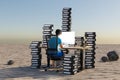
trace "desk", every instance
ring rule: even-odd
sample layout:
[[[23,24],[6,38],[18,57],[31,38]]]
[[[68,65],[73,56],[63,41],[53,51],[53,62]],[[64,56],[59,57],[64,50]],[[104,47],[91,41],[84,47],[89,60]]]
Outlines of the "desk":
[[[91,48],[89,47],[64,47],[61,49],[74,49],[85,50]]]
[[[84,53],[83,55],[84,51],[85,50],[90,48],[88,47],[82,47],[76,46],[78,47],[65,47],[61,49],[65,49],[76,50],[80,50],[79,55],[80,53],[80,63],[81,67],[79,67],[79,71],[82,70],[83,70],[83,63],[84,59],[83,61],[84,57]]]
[[[65,49],[77,50],[81,50],[80,53],[81,59],[80,57],[81,63],[80,62],[81,67],[80,70],[83,70],[83,61],[84,53],[83,55],[84,50],[91,48],[89,47],[82,47],[76,46],[78,47],[65,47],[61,48],[64,50]],[[50,59],[47,55],[47,66],[50,66]],[[47,50],[47,47],[38,47],[41,48],[46,48]]]
[[[80,62],[81,68],[80,66],[79,71],[82,70],[83,70],[84,65],[83,67],[84,61],[84,54],[83,54],[85,50],[90,49],[88,48],[92,48],[87,46],[85,47],[81,47],[77,46],[75,47],[65,47],[61,49],[68,49],[73,50],[71,49],[76,50],[80,50],[79,55],[80,53]]]
[[[85,50],[91,48],[89,47],[64,47],[61,49],[74,49]],[[46,47],[38,47],[41,48],[48,48]]]

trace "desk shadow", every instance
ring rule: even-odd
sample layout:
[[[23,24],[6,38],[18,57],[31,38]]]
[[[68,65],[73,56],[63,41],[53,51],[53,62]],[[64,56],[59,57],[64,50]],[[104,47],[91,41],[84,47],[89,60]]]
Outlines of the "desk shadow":
[[[60,77],[58,78],[65,76],[62,72],[58,72],[60,73],[53,71],[48,71],[46,72],[42,69],[32,69],[28,66],[24,67],[20,67],[10,68],[0,69],[0,78],[3,80],[5,80],[9,78],[20,78],[29,77],[33,79],[40,79],[45,80],[49,80],[49,78]]]

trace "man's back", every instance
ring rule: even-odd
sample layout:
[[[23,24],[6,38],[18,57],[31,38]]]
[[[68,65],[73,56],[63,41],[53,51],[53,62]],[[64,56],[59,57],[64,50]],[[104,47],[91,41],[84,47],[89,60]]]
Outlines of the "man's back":
[[[51,48],[56,49],[57,47],[58,51],[62,51],[60,49],[61,39],[58,37],[52,37],[48,42],[48,48]],[[57,40],[57,41],[56,42],[56,40]]]

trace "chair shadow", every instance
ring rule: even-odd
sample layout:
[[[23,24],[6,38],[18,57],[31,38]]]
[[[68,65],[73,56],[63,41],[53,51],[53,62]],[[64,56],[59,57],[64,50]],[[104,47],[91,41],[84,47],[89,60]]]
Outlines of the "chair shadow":
[[[29,77],[35,79],[49,80],[49,78],[60,77],[66,76],[61,72],[51,71],[46,71],[45,73],[44,69],[33,69],[29,66],[25,66],[27,67],[20,67],[10,68],[0,69],[0,78],[2,78],[2,80],[6,80],[8,78],[14,78]]]

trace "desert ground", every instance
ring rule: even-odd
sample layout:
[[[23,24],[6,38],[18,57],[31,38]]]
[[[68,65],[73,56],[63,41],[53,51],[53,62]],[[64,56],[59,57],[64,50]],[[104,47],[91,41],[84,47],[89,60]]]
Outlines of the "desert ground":
[[[106,44],[102,45],[97,45],[96,54],[96,58],[95,69],[86,69],[74,75],[65,75],[62,73],[61,72],[57,73],[55,71],[51,71],[45,72],[44,70],[40,69],[32,69],[30,68],[31,62],[31,55],[29,47],[29,44],[0,44],[0,80],[120,80],[120,60],[112,62],[101,62],[100,60],[102,56],[105,56],[107,52],[113,50],[117,51],[118,54],[120,54],[120,45],[114,45]],[[46,51],[42,50],[42,56],[43,54],[42,63],[43,65],[46,64],[46,57],[45,52]],[[12,65],[6,65],[8,60],[13,60],[16,62]]]

